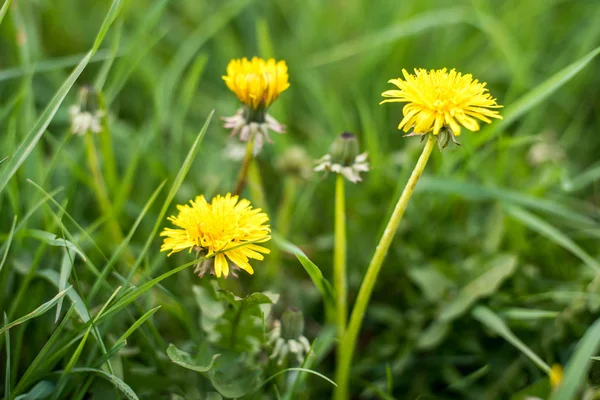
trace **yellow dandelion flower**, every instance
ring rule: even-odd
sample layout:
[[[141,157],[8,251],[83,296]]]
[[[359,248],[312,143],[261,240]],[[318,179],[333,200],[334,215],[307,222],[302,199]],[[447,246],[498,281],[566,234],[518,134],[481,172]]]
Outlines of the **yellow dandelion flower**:
[[[482,83],[473,78],[471,74],[464,75],[452,69],[449,73],[446,68],[439,70],[415,69],[415,75],[409,74],[406,70],[402,70],[404,78],[392,79],[388,82],[396,86],[401,90],[387,90],[381,96],[388,98],[380,103],[393,102],[400,102],[407,103],[403,109],[404,117],[397,128],[407,132],[412,128],[415,134],[423,135],[431,132],[437,136],[443,127],[449,127],[455,136],[460,135],[462,126],[471,131],[477,131],[481,128],[477,119],[488,123],[492,122],[490,118],[503,119],[495,108],[501,108],[485,87],[487,83]]]
[[[161,251],[170,251],[169,256],[173,253],[185,250],[195,250],[204,255],[210,256],[217,252],[222,251],[214,256],[214,273],[218,278],[223,274],[226,278],[230,272],[230,261],[234,268],[240,268],[253,275],[254,270],[249,263],[249,259],[263,260],[264,256],[260,253],[269,254],[269,250],[253,243],[261,243],[270,240],[270,227],[265,224],[269,219],[267,215],[259,209],[253,209],[249,201],[227,193],[224,197],[219,195],[212,199],[212,203],[208,203],[203,196],[199,196],[188,205],[178,205],[179,215],[167,218],[175,225],[182,229],[165,228],[160,235],[165,237]],[[248,241],[252,243],[240,246]]]
[[[239,100],[253,110],[259,110],[268,108],[279,96],[285,90],[290,86],[288,80],[288,69],[285,61],[277,61],[271,58],[267,60],[255,57],[250,61],[246,58],[231,60],[227,67],[227,75],[222,77],[230,90],[237,96]]]
[[[563,378],[563,369],[561,365],[559,364],[553,364],[551,368],[549,375],[550,381],[552,388],[556,388],[561,382]]]

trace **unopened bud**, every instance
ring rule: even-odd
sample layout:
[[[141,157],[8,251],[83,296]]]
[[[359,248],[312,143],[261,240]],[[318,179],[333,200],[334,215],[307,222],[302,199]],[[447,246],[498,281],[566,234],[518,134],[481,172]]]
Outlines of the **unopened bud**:
[[[352,165],[354,162],[356,157],[359,153],[359,146],[357,137],[353,134],[349,132],[344,132],[331,144],[330,152],[332,159],[332,163],[339,164],[345,167]]]
[[[285,340],[297,339],[302,336],[304,329],[304,320],[303,313],[299,309],[295,308],[291,308],[284,312],[281,318],[281,335]]]

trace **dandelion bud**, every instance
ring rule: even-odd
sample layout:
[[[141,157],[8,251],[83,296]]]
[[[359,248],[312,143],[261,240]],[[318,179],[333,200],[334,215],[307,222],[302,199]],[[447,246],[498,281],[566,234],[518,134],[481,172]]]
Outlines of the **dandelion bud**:
[[[347,179],[354,183],[361,181],[360,172],[365,172],[369,170],[369,165],[367,159],[367,153],[359,154],[358,138],[353,134],[348,132],[344,132],[331,144],[330,152],[317,161],[317,165],[313,171],[329,171],[341,174]]]
[[[332,144],[330,150],[332,161],[343,166],[351,166],[359,152],[358,140],[356,136],[349,132],[343,132]]]
[[[80,135],[84,135],[89,132],[100,133],[102,129],[101,119],[104,115],[104,111],[99,107],[99,95],[92,86],[86,85],[81,88],[79,92],[79,99],[77,104],[72,105],[69,109],[69,113],[71,121],[71,129],[74,134]]]
[[[302,146],[291,146],[283,152],[276,162],[276,166],[283,174],[302,179],[307,179],[310,177],[312,169],[312,161]]]
[[[299,309],[295,308],[291,308],[284,312],[281,319],[282,329],[282,337],[287,340],[292,339],[297,339],[303,334],[304,328],[304,320],[303,313]]]
[[[296,364],[302,364],[305,357],[310,351],[311,346],[307,338],[303,335],[304,327],[304,318],[302,312],[295,308],[291,308],[283,313],[281,320],[274,321],[273,329],[269,334],[269,339],[268,344],[273,347],[270,359],[277,359],[277,364],[281,366],[287,359],[289,355],[294,355]]]

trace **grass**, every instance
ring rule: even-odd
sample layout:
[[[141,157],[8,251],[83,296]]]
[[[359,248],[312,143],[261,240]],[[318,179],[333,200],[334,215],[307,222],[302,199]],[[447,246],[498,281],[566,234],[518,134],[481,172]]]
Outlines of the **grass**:
[[[334,272],[335,178],[317,175],[301,180],[282,170],[280,160],[292,146],[300,146],[312,160],[321,157],[342,130],[356,133],[373,166],[360,184],[345,183],[347,289],[349,314],[376,246],[423,146],[417,138],[405,138],[395,129],[401,118],[401,105],[378,105],[388,80],[400,76],[401,69],[454,67],[485,82],[503,108],[503,120],[459,137],[462,145],[434,151],[383,263],[358,338],[350,375],[350,398],[410,398],[521,399],[529,395],[554,399],[573,399],[600,382],[597,355],[599,261],[598,164],[600,29],[600,8],[594,2],[554,0],[389,1],[247,0],[3,1],[0,12],[0,309],[4,318],[0,330],[0,396],[11,400],[38,393],[38,398],[181,398],[316,399],[332,397],[336,361]],[[232,115],[239,105],[221,79],[229,59],[256,55],[287,60],[291,85],[269,112],[288,127],[287,135],[275,135],[249,169],[249,181],[243,195],[269,212],[274,235],[271,258],[253,264],[257,273],[219,282],[222,291],[214,291],[215,278],[193,276],[194,256],[185,252],[166,258],[158,235],[176,206],[202,193],[208,198],[234,190],[240,164],[223,154],[229,138],[218,117]],[[312,353],[302,364],[269,362],[265,334],[290,306],[302,310]],[[107,116],[102,134],[85,138],[70,134],[68,107],[76,102],[79,87],[90,84],[102,93]],[[552,392],[545,369],[555,364],[565,365],[564,383]],[[243,353],[220,344],[234,326]],[[192,370],[181,366],[166,353],[172,343]]]

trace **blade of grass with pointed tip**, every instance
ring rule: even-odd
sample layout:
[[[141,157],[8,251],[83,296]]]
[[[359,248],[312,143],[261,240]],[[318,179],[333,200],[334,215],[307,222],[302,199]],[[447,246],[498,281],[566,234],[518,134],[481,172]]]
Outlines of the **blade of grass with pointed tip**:
[[[70,250],[77,254],[85,261],[87,260],[84,254],[71,242],[67,240],[60,238],[56,235],[52,233],[36,229],[25,230],[26,235],[37,239],[51,246],[62,247]]]
[[[86,306],[82,299],[76,291],[72,290],[67,292],[67,296],[73,304],[77,313],[83,322],[87,322],[90,320],[90,316]],[[50,269],[46,269],[39,272],[38,271],[38,275],[46,280],[58,288],[60,278],[59,274],[55,271]]]
[[[11,0],[5,0],[5,1],[1,9],[0,10],[0,24],[1,24],[8,10],[11,3]],[[7,398],[8,400],[8,397]]]
[[[332,309],[335,307],[334,292],[332,287],[328,280],[323,275],[318,266],[312,262],[300,248],[285,239],[274,232],[272,236],[275,244],[283,250],[294,255],[298,259],[321,294],[326,305]]]
[[[594,323],[586,332],[582,339],[579,342],[574,353],[570,358],[567,364],[561,383],[552,394],[549,400],[570,400],[575,398],[579,388],[583,385],[586,380],[588,371],[591,363],[591,357],[595,355],[600,347],[600,318],[594,322]]]
[[[75,368],[70,372],[75,373],[94,373],[106,379],[115,384],[118,389],[124,394],[126,395],[129,400],[140,400],[136,394],[131,387],[122,380],[116,376],[112,374],[106,372],[99,369],[91,368]]]
[[[309,373],[318,376],[324,380],[328,382],[334,386],[337,387],[337,385],[334,381],[322,374],[312,370],[305,368],[286,368],[286,369],[279,371],[271,376],[265,380],[257,390],[273,379],[280,375],[289,371],[299,371]]]
[[[159,213],[154,226],[143,247],[137,259],[128,276],[124,286],[126,288],[145,257],[160,227],[160,225],[164,223],[164,218],[171,203],[177,192],[181,186],[190,169],[214,114],[214,110],[213,109],[205,122],[202,128],[198,134],[187,155],[185,160],[177,174]]]
[[[36,146],[42,136],[70,90],[89,62],[99,47],[110,25],[114,20],[118,13],[121,0],[114,0],[108,13],[97,35],[92,48],[80,62],[64,83],[60,87],[30,132],[20,144],[5,166],[0,173],[0,193],[2,192],[10,180],[25,161]]]
[[[56,304],[60,299],[62,297],[72,288],[70,287],[59,293],[57,295],[47,302],[41,305],[37,308],[31,312],[20,318],[1,328],[0,329],[0,334],[26,321],[44,314]]]
[[[572,240],[556,228],[540,218],[516,206],[506,206],[505,208],[508,214],[521,222],[526,226],[543,236],[551,240],[576,256],[597,273],[600,272],[600,263],[588,254]]]
[[[488,308],[481,305],[476,307],[472,311],[472,316],[489,329],[501,336],[530,359],[543,371],[547,374],[550,372],[550,366],[546,363],[513,333],[501,318]]]

